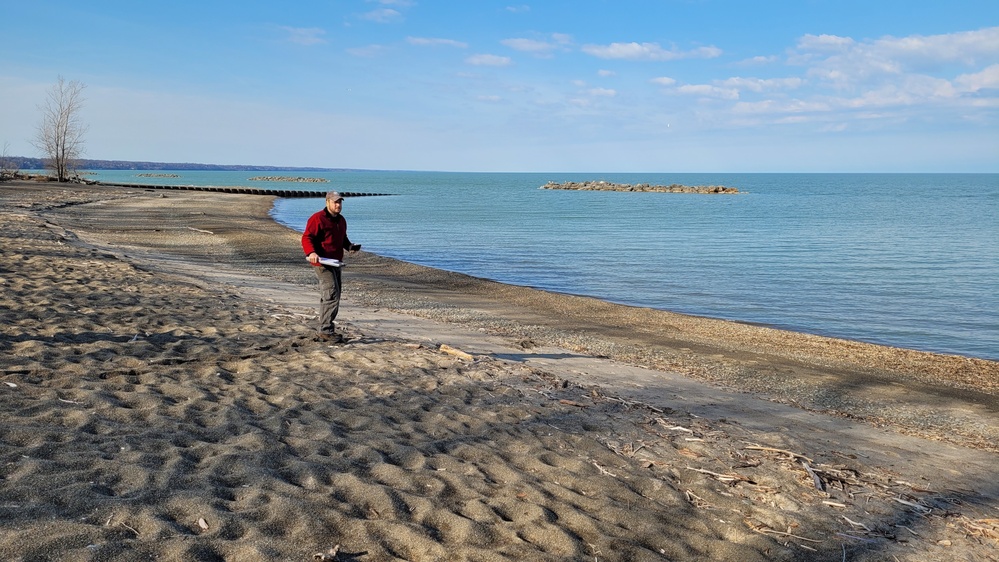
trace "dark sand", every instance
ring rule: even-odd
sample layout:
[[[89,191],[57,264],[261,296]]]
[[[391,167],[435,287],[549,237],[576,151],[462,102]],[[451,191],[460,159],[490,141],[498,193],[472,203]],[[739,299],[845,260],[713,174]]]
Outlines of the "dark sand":
[[[269,197],[174,191],[0,183],[0,560],[310,560],[319,554],[333,560],[999,560],[999,363],[910,351],[616,305],[494,283],[361,253],[348,259],[341,324],[351,341],[338,347],[314,341],[316,290],[295,233],[269,220]]]

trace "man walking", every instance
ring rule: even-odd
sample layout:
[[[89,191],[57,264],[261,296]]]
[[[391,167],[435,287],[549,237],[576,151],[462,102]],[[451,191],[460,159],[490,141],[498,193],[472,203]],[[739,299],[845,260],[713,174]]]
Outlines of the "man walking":
[[[313,265],[319,282],[320,298],[318,337],[323,341],[338,343],[343,341],[343,337],[335,333],[335,320],[338,314],[341,292],[341,264],[345,250],[353,253],[360,249],[360,245],[351,243],[347,236],[347,223],[341,214],[343,198],[337,191],[330,191],[326,196],[325,208],[313,214],[308,220],[301,240],[306,259]],[[336,263],[330,263],[326,260],[336,260]],[[328,263],[320,263],[323,258]]]

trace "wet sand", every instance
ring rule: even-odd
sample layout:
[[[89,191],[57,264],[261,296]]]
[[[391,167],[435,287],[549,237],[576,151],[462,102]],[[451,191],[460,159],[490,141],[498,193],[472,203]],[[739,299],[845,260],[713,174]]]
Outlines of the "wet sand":
[[[999,363],[917,352],[617,305],[500,284],[361,253],[348,259],[340,324],[350,341],[334,346],[314,340],[316,285],[294,232],[269,220],[270,197],[26,183],[0,184],[0,420],[0,558],[15,560],[470,560],[843,560],[995,560],[999,541]]]

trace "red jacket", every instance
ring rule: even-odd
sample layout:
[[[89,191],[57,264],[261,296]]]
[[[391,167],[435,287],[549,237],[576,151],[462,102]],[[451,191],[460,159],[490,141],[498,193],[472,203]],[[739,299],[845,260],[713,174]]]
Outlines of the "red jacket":
[[[344,250],[352,246],[347,236],[347,226],[346,221],[342,215],[332,216],[326,208],[315,213],[308,219],[307,224],[302,236],[302,246],[306,256],[314,252],[321,257],[343,260]],[[312,264],[318,266],[322,264]]]

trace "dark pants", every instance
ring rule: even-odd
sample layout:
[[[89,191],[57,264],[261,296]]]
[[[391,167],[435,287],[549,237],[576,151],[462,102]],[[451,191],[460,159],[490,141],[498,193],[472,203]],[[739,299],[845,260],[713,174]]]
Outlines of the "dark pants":
[[[341,293],[341,269],[333,267],[320,266],[315,268],[317,277],[319,281],[320,297],[319,320],[319,333],[334,334],[335,322],[338,313]]]

